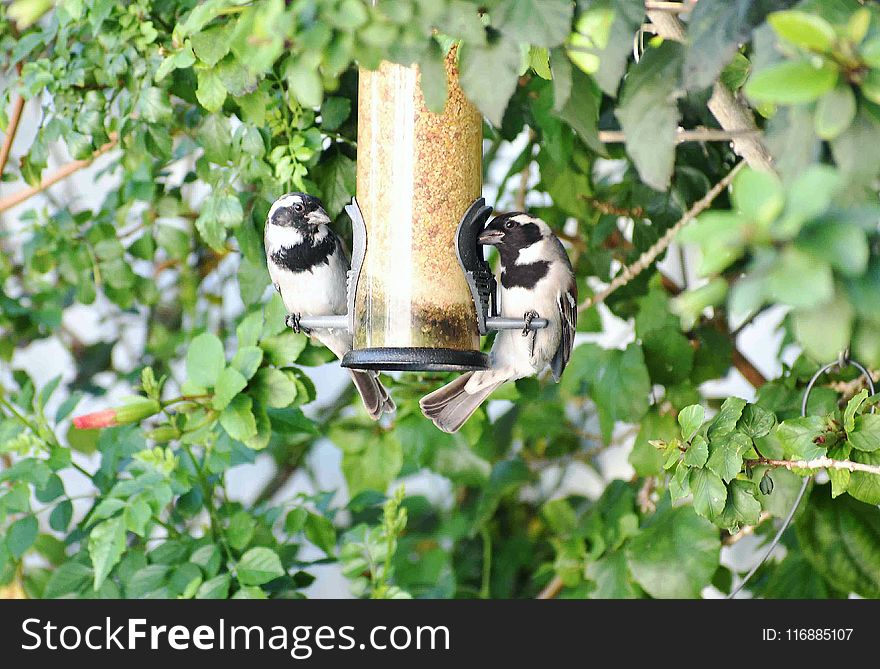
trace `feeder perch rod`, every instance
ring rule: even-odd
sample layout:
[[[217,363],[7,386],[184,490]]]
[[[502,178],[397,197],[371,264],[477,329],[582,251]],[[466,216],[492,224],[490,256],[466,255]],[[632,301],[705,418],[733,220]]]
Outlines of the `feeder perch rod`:
[[[486,328],[489,330],[523,330],[526,324],[525,320],[521,319],[498,317],[490,317],[486,319]],[[536,330],[548,327],[548,320],[543,318],[535,318],[530,322],[529,330]]]
[[[342,315],[304,316],[300,317],[300,326],[306,330],[319,329],[331,329],[348,330],[349,324],[348,315]]]
[[[347,315],[335,315],[309,316],[303,315],[300,319],[300,326],[307,330],[334,329],[347,330],[349,322]],[[486,325],[488,330],[516,330],[525,328],[525,321],[521,319],[497,317],[491,317],[486,320]],[[530,330],[542,329],[548,326],[548,319],[536,318],[531,321]]]

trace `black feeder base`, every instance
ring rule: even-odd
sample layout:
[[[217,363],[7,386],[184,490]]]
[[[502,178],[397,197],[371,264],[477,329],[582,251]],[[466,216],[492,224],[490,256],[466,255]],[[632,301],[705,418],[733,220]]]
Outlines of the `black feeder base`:
[[[467,371],[488,369],[489,365],[488,355],[479,351],[438,348],[400,347],[354,349],[346,354],[340,365],[346,368],[383,371]]]

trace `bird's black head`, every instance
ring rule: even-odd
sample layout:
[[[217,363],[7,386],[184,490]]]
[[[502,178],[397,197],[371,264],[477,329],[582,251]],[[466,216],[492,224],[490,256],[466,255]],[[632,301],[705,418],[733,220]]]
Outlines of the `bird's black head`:
[[[305,234],[314,234],[320,225],[330,223],[330,219],[319,199],[308,194],[295,192],[286,194],[277,199],[270,209],[268,216],[267,223],[276,226],[294,228]]]
[[[545,236],[542,226],[547,227],[540,219],[536,219],[523,212],[512,212],[495,217],[487,226],[478,238],[479,244],[496,246],[499,250],[503,260],[508,257],[516,258],[520,250],[524,249],[541,240]]]

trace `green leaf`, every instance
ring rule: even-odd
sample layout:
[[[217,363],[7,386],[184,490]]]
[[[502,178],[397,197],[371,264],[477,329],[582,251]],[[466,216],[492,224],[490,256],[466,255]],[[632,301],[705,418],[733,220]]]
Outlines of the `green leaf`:
[[[633,343],[624,350],[605,350],[593,344],[583,344],[575,349],[561,383],[564,390],[571,396],[581,396],[587,391],[597,406],[603,438],[609,442],[616,421],[638,422],[647,411],[651,385],[641,348]]]
[[[873,452],[880,449],[880,415],[876,414],[865,414],[860,416],[855,417],[852,430],[848,430],[848,439],[853,448],[865,452]]]
[[[875,506],[862,503],[845,496],[833,501],[829,497],[825,486],[817,486],[810,497],[801,516],[796,523],[798,541],[805,555],[815,569],[837,589],[846,593],[853,592],[863,597],[880,598],[880,551],[877,546],[880,535],[880,517]]]
[[[19,560],[24,554],[33,544],[38,535],[39,529],[37,521],[34,515],[29,514],[11,524],[6,532],[5,541],[6,548],[15,560]]]
[[[831,497],[835,498],[846,492],[851,479],[851,472],[845,469],[829,468],[827,472],[832,485],[832,490]],[[849,443],[842,442],[828,449],[828,457],[837,460],[848,460],[851,454],[852,448]]]
[[[785,61],[754,73],[744,88],[747,95],[757,103],[765,103],[793,105],[815,101],[834,88],[838,80],[838,70],[834,64],[827,62],[818,67],[809,59],[793,61]]]
[[[53,572],[42,594],[43,599],[52,599],[81,593],[93,579],[93,572],[89,566],[76,562],[71,561],[63,564]]]
[[[231,547],[236,550],[240,551],[247,547],[254,535],[257,524],[255,519],[246,511],[238,511],[231,517],[225,533]]]
[[[227,91],[217,71],[213,69],[197,69],[197,76],[198,85],[196,91],[196,96],[200,104],[209,112],[218,112],[222,107],[227,95]]]
[[[653,382],[668,386],[675,385],[684,381],[688,378],[693,367],[694,349],[690,342],[681,332],[678,325],[670,325],[658,329],[654,329],[643,336],[642,341],[646,365]]]
[[[343,455],[342,470],[348,485],[349,495],[353,497],[366,490],[375,490],[384,493],[400,471],[403,463],[403,452],[399,441],[392,435],[387,433],[381,438],[370,438],[362,449],[355,452],[345,451]]]
[[[68,500],[63,500],[55,506],[50,515],[49,520],[50,527],[57,532],[65,533],[71,522],[73,511],[72,503]]]
[[[278,366],[286,366],[296,361],[300,354],[305,349],[307,342],[307,338],[302,334],[298,334],[288,330],[280,334],[273,336],[264,338],[260,343],[260,347],[264,350],[266,357],[271,364]]]
[[[794,10],[790,10],[771,13],[766,20],[776,33],[782,38],[795,45],[809,50],[823,53],[830,51],[836,40],[836,35],[833,27],[820,16],[802,11]]]
[[[248,395],[237,394],[223,410],[219,419],[221,425],[231,437],[240,441],[246,441],[257,434],[256,420],[252,411],[253,401]]]
[[[173,112],[169,100],[169,95],[167,91],[156,87],[150,87],[141,92],[138,103],[138,109],[144,119],[152,123],[156,123],[168,120]]]
[[[735,430],[737,423],[740,419],[744,410],[746,403],[743,399],[735,397],[730,397],[725,400],[708,429],[708,435],[710,440],[719,439],[729,435]]]
[[[235,195],[229,194],[214,196],[213,214],[217,221],[226,228],[231,228],[239,226],[242,223],[244,214],[240,201]]]
[[[192,340],[187,350],[186,366],[187,370],[187,379],[196,385],[202,387],[213,387],[217,382],[220,374],[225,366],[225,355],[222,342],[214,335],[210,333],[202,333]]]
[[[752,439],[758,439],[767,435],[776,426],[776,418],[774,414],[759,406],[754,404],[749,404],[744,407],[741,417],[736,425],[736,429]]]
[[[266,405],[275,408],[283,408],[290,405],[297,396],[297,384],[283,372],[274,368],[261,368],[255,375],[251,383],[250,393],[257,399]]]
[[[815,114],[815,128],[817,136],[825,140],[831,140],[837,137],[849,127],[855,117],[857,108],[855,95],[849,85],[839,85],[819,99]]]
[[[563,42],[571,31],[573,4],[565,0],[518,0],[514,2],[500,3],[492,13],[493,24],[500,28],[505,35],[516,41],[546,47],[553,47]]]
[[[419,86],[427,106],[430,111],[437,113],[443,113],[448,94],[448,80],[445,62],[445,57],[438,45],[429,49],[424,53],[419,61]]]
[[[696,516],[692,508],[686,506],[673,509],[668,507],[663,508],[654,515],[650,524],[628,542],[626,549],[627,560],[634,579],[647,593],[656,598],[698,598],[702,588],[710,582],[719,564],[720,544],[718,529],[707,521]]]
[[[215,391],[212,403],[213,408],[220,411],[225,410],[229,403],[247,386],[247,381],[243,375],[237,370],[231,367],[226,367],[220,374],[215,385]]]
[[[334,557],[336,544],[336,530],[332,522],[323,516],[312,513],[308,513],[304,520],[304,529],[306,538],[312,543],[323,551],[329,557]]]
[[[99,590],[112,569],[119,561],[125,548],[126,527],[125,520],[121,514],[102,522],[94,527],[89,535],[88,546],[88,552],[91,559],[94,571],[94,590]]]
[[[678,435],[678,428],[674,417],[670,414],[659,414],[656,408],[652,408],[642,419],[639,432],[629,456],[629,461],[635,470],[638,476],[642,477],[659,475],[662,471],[663,459],[661,451],[649,442],[656,440],[669,441]]]
[[[684,455],[683,461],[687,466],[700,468],[706,465],[709,457],[708,442],[704,437],[697,435],[692,437],[693,441],[688,447]]]
[[[785,201],[782,185],[778,177],[774,173],[746,168],[737,175],[734,181],[732,189],[732,200],[736,209],[749,219],[766,227],[775,220],[782,211]]]
[[[241,346],[232,359],[231,366],[236,369],[247,379],[251,379],[258,370],[263,357],[263,351],[260,347],[253,346]]]
[[[786,458],[802,460],[809,460],[825,455],[825,448],[815,443],[816,438],[825,431],[825,423],[823,418],[818,416],[809,416],[784,421],[780,423],[776,433],[781,444]]]
[[[703,425],[703,419],[706,413],[701,404],[693,404],[678,412],[678,423],[681,428],[681,438],[689,442]]]
[[[626,137],[626,149],[644,182],[656,190],[665,192],[671,179],[675,157],[676,131],[680,119],[674,92],[678,71],[681,65],[682,47],[674,42],[664,42],[660,47],[648,49],[638,64],[631,68],[627,77],[616,113]]]
[[[324,99],[320,109],[322,129],[332,132],[336,131],[348,118],[351,112],[351,103],[348,98],[332,96]]]
[[[755,484],[750,481],[737,479],[730,482],[728,487],[726,503],[722,512],[715,521],[719,526],[734,530],[745,525],[754,525],[758,523],[761,510],[761,506],[755,495],[757,491]]]
[[[520,60],[519,52],[504,39],[495,39],[483,46],[465,43],[461,45],[459,52],[460,84],[465,94],[496,127],[500,127],[507,104],[517,85]],[[491,81],[492,86],[486,85]]]
[[[222,573],[202,583],[199,587],[195,597],[197,599],[227,599],[231,583],[231,579],[229,573]]]
[[[724,66],[734,57],[742,43],[749,42],[753,31],[763,22],[769,11],[791,4],[791,0],[774,0],[767,2],[751,0],[708,1],[702,5],[696,4],[688,17],[687,28],[688,47],[684,62],[684,83],[689,90],[700,90],[710,87],[719,76]]]
[[[598,561],[590,563],[587,568],[587,577],[595,583],[596,587],[587,595],[592,599],[633,599],[639,597],[639,590],[631,581],[625,553],[621,551],[616,551],[604,556]]]
[[[278,554],[268,548],[258,547],[249,550],[243,554],[237,566],[236,571],[239,582],[243,585],[253,585],[258,586],[282,576],[286,573],[282,565]]]
[[[199,60],[209,67],[213,67],[229,52],[231,44],[226,26],[213,27],[194,34],[190,38],[192,48],[195,55]]]
[[[198,134],[198,140],[205,152],[205,156],[209,161],[219,164],[225,164],[229,160],[232,143],[232,134],[228,118],[220,114],[211,114],[204,120]]]
[[[837,297],[832,301],[810,309],[800,309],[794,312],[793,317],[794,332],[797,340],[803,347],[806,353],[816,360],[832,359],[847,346],[851,339],[853,319],[853,309],[850,303],[841,297]]]
[[[291,65],[287,69],[288,90],[303,107],[310,108],[321,107],[324,88],[319,71],[304,58],[291,61]]]
[[[858,471],[853,471],[850,475],[850,480],[847,491],[851,496],[866,503],[874,505],[880,504],[880,477],[876,474]],[[849,454],[852,461],[880,468],[880,451],[867,452],[854,450]]]
[[[725,506],[727,495],[727,490],[721,478],[710,470],[701,468],[691,470],[689,480],[689,486],[693,496],[693,507],[697,514],[711,520],[720,514]]]
[[[355,193],[356,166],[354,161],[341,153],[335,153],[328,159],[317,166],[312,172],[313,177],[321,189],[322,199],[328,214],[332,217],[336,217],[351,200]]]
[[[710,443],[710,456],[707,464],[708,468],[726,482],[730,481],[741,471],[743,463],[743,455],[752,445],[751,439],[739,432],[734,432],[727,435],[713,438]]]

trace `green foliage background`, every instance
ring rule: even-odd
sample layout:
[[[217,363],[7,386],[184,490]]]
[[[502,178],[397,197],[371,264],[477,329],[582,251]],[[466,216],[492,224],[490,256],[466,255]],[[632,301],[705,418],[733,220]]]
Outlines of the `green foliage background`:
[[[880,369],[880,250],[878,242],[880,147],[880,13],[875,3],[852,0],[701,0],[685,20],[685,43],[644,37],[644,53],[632,57],[646,6],[638,0],[381,0],[375,8],[360,0],[58,0],[19,0],[0,6],[0,62],[7,85],[0,96],[0,128],[7,134],[19,95],[41,108],[37,135],[3,169],[4,194],[14,193],[51,175],[49,146],[61,142],[76,161],[109,150],[102,172],[115,178],[99,208],[53,201],[5,214],[0,261],[0,584],[31,597],[298,597],[313,580],[316,566],[338,562],[357,596],[390,597],[564,597],[698,597],[708,584],[728,593],[737,575],[718,563],[721,547],[747,531],[769,537],[809,471],[777,464],[825,457],[876,469],[880,464],[880,418],[851,370],[823,380],[800,419],[800,400],[811,373],[848,345],[863,364]],[[330,360],[328,352],[284,328],[281,301],[269,296],[260,233],[270,202],[292,188],[320,194],[344,232],[343,207],[355,190],[357,64],[372,69],[383,59],[421,64],[426,99],[438,110],[446,97],[441,58],[452,39],[460,41],[461,86],[485,115],[485,169],[497,169],[504,147],[528,130],[528,140],[501,182],[499,201],[509,198],[524,169],[533,168],[545,205],[533,209],[565,238],[584,296],[647,250],[740,160],[727,142],[677,143],[677,128],[719,127],[706,105],[716,80],[753,114],[775,171],[746,169],[678,239],[702,251],[698,284],[677,287],[653,265],[608,297],[605,307],[634,326],[635,340],[621,351],[581,342],[560,385],[541,376],[498,391],[505,403],[492,421],[481,412],[455,437],[439,433],[419,414],[417,399],[445,378],[417,373],[388,381],[400,409],[392,423],[377,425],[365,418],[350,389],[317,411],[303,411],[316,397],[309,369]],[[760,597],[880,596],[880,475],[834,468],[812,490],[785,542],[786,557],[763,567],[750,587]],[[706,398],[700,385],[743,368],[737,329],[771,306],[785,307],[782,344],[797,343],[805,353],[776,380],[749,374],[757,401]],[[84,346],[61,329],[65,310],[99,301],[147,328],[137,371],[115,370],[110,340]],[[598,499],[559,497],[539,481],[573,462],[588,465],[628,427],[638,432],[629,457],[636,477],[610,482]],[[325,436],[339,447],[350,500],[342,505],[334,490],[282,500],[274,494]],[[8,363],[17,349],[56,334],[78,362],[75,379],[39,387]],[[83,396],[99,397],[120,380],[136,395],[113,412],[114,428],[76,431],[69,420]],[[229,500],[225,484],[261,452],[271,454],[278,473],[251,506]],[[426,469],[451,482],[454,503],[443,506],[397,491],[395,480]],[[87,477],[90,494],[75,506],[66,490],[74,477]],[[598,332],[603,324],[595,306],[581,313],[581,331]],[[223,307],[230,283],[240,292],[243,314]],[[623,130],[624,144],[600,142],[600,130]],[[54,392],[66,397],[56,412],[44,411]]]

